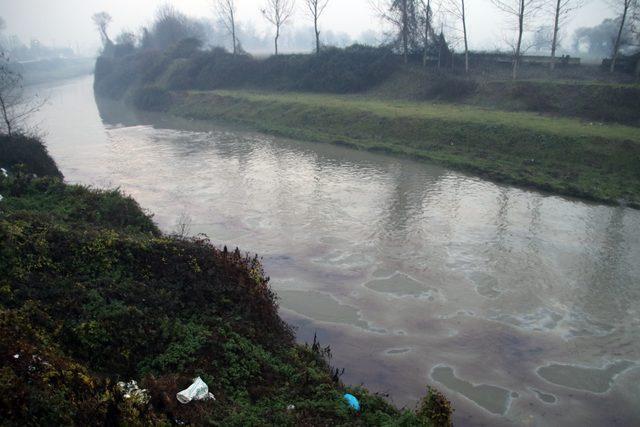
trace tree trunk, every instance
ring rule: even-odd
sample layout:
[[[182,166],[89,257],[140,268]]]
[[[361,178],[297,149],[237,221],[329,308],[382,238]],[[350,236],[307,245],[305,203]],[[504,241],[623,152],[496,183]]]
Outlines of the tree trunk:
[[[630,2],[630,0],[624,0],[624,9],[619,29],[615,43],[611,62],[610,67],[610,72],[613,73],[615,69],[615,66],[619,52],[620,43],[623,30]]]
[[[426,26],[425,32],[425,36],[423,54],[423,67],[425,67],[427,66],[428,54],[428,23]]]
[[[427,3],[427,7],[425,13],[425,25],[424,42],[423,63],[423,67],[425,67],[426,69],[428,57],[428,40],[430,25],[430,0],[428,0]]]
[[[512,79],[515,80],[517,79],[518,68],[520,59],[520,54],[523,32],[523,26],[525,7],[525,0],[521,0],[520,5],[520,9],[518,19],[519,19],[518,36],[512,73]]]
[[[6,126],[7,130],[7,135],[12,138],[12,130],[11,121],[9,117],[9,114],[7,110],[6,104],[3,97],[0,97],[0,107],[2,111],[2,116]]]
[[[276,33],[275,40],[275,54],[277,57],[278,53],[278,48],[279,32],[279,28],[278,28]]]
[[[231,21],[232,34],[233,50],[233,55],[237,55],[237,44],[236,37],[235,22],[235,18],[233,10],[232,9],[230,13]]]
[[[402,0],[401,4],[402,10],[402,35],[403,43],[404,63],[407,64],[408,62],[408,29],[409,31],[408,24],[408,9],[407,0]]]
[[[462,16],[463,32],[464,36],[465,56],[465,73],[469,73],[469,64],[468,45],[468,41],[466,23],[465,5],[464,0],[461,0],[462,5]]]
[[[556,5],[554,24],[553,36],[551,54],[551,61],[550,66],[551,70],[555,70],[555,64],[556,60],[555,59],[557,44],[557,39],[559,28],[559,20],[561,5],[561,0],[557,0]]]
[[[314,27],[316,39],[316,53],[319,54],[320,52],[320,33],[318,29],[318,22],[317,11],[316,9],[316,14],[314,17]]]

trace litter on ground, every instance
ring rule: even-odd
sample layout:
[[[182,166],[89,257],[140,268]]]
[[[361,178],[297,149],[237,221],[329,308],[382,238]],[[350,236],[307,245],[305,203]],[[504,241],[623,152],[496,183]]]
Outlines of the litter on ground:
[[[176,397],[180,403],[186,404],[192,401],[198,401],[215,400],[214,394],[210,393],[207,384],[199,377],[197,377],[189,388],[177,393]]]
[[[119,390],[122,394],[124,399],[131,399],[137,403],[144,404],[148,403],[150,398],[147,389],[140,389],[135,380],[131,380],[130,382],[118,382],[117,385]]]
[[[351,394],[346,394],[343,396],[351,408],[355,410],[357,413],[360,409],[360,405],[359,402],[357,398]]]

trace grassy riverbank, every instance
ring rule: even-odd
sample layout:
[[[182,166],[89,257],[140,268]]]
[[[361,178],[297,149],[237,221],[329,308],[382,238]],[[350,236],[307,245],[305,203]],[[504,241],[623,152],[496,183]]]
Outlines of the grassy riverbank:
[[[316,343],[305,347],[295,344],[293,332],[278,316],[276,300],[257,258],[217,248],[206,240],[163,235],[135,201],[116,191],[99,191],[66,183],[38,140],[0,137],[0,166],[9,170],[8,176],[0,175],[0,359],[0,416],[4,425],[257,425],[447,425],[450,413],[447,400],[431,388],[418,412],[397,409],[364,389],[346,387],[329,364],[329,351]],[[202,376],[217,400],[183,405],[176,401],[175,393],[187,387],[195,376]],[[116,382],[136,380],[148,393],[128,398]],[[345,391],[358,395],[363,409],[359,415],[351,411],[341,397]],[[23,142],[25,148],[9,158],[7,148]]]
[[[608,203],[622,202],[640,208],[640,132],[637,128],[612,124],[589,124],[573,118],[547,117],[532,113],[499,111],[475,106],[377,99],[366,96],[236,91],[190,91],[174,93],[169,109],[172,114],[193,118],[233,122],[262,131],[293,138],[346,145],[354,148],[402,155],[433,161],[495,180]]]
[[[261,131],[303,140],[341,144],[357,149],[383,152],[432,161],[498,181],[601,202],[640,207],[640,86],[592,67],[558,69],[556,73],[544,73],[532,66],[521,71],[530,79],[516,82],[500,79],[500,68],[476,69],[471,78],[431,68],[400,65],[400,60],[388,50],[356,46],[346,49],[328,49],[317,55],[281,55],[264,59],[231,55],[220,50],[183,52],[177,45],[173,50],[139,52],[120,58],[100,57],[96,65],[95,91],[97,95],[123,100],[141,109],[163,111],[186,117],[235,123]]]
[[[366,93],[371,97],[394,100],[431,101],[435,100],[504,111],[531,111],[557,117],[573,117],[591,121],[640,126],[640,84],[593,80],[604,77],[600,74],[589,75],[595,71],[592,66],[585,70],[558,70],[561,74],[552,79],[541,70],[528,70],[528,78],[514,81],[493,71],[483,75],[482,71],[475,71],[472,80],[436,74],[419,66],[404,66],[381,84]]]

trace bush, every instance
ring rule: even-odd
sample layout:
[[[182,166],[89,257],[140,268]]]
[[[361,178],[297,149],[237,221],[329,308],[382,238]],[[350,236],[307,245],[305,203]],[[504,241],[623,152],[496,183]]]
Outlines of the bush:
[[[616,122],[633,125],[640,125],[640,118],[638,114],[640,110],[640,88],[632,86],[595,84],[536,82],[509,82],[504,90],[507,96],[522,103],[525,109],[533,111],[559,113],[564,115],[577,116],[591,120]]]
[[[167,90],[157,87],[143,87],[135,90],[132,96],[132,102],[135,107],[143,110],[154,111],[165,111],[171,106],[171,95]]]
[[[96,93],[113,98],[120,98],[131,88],[141,86],[157,86],[172,90],[186,90],[190,89],[207,90],[242,87],[277,90],[293,90],[317,92],[344,93],[361,92],[379,84],[390,76],[396,69],[397,60],[389,49],[356,45],[343,49],[329,48],[316,55],[305,54],[273,56],[265,59],[259,59],[246,55],[233,55],[219,48],[206,52],[199,52],[195,43],[185,40],[187,54],[178,54],[175,48],[166,52],[141,52],[122,58],[99,58],[96,67]]]
[[[426,85],[426,97],[430,99],[438,99],[450,101],[457,101],[471,96],[476,93],[479,84],[474,80],[467,78],[462,78],[441,74],[437,74],[433,76],[429,76]]]
[[[127,56],[118,59],[102,56],[97,59],[94,74],[94,90],[96,94],[106,96],[110,98],[118,99],[124,96],[129,87],[133,85],[137,78],[139,70],[135,67],[135,63],[131,60],[132,56]]]
[[[63,177],[55,162],[50,156],[43,142],[37,138],[20,135],[10,137],[6,135],[0,135],[0,166],[10,171],[17,168],[24,173],[35,174],[39,176],[48,176],[62,179]]]
[[[418,410],[417,414],[420,419],[424,420],[427,425],[432,425],[436,427],[450,427],[453,425],[452,420],[452,416],[453,410],[450,402],[441,392],[431,387],[427,387],[427,394],[423,399]]]

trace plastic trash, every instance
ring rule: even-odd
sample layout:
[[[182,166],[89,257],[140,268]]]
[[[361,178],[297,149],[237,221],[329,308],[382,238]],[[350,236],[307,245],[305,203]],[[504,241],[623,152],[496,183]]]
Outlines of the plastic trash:
[[[0,196],[0,201],[4,200],[3,199],[3,197],[1,194]]]
[[[351,394],[346,394],[343,396],[351,408],[355,410],[356,412],[360,411],[360,406],[359,402],[357,398]]]
[[[4,177],[8,177],[8,173],[6,169],[2,168],[0,168],[0,172]]]
[[[215,400],[214,395],[210,393],[207,385],[199,376],[194,381],[192,385],[188,388],[176,394],[177,400],[181,403],[186,404],[192,401],[198,401]]]
[[[136,402],[136,403],[145,404],[149,402],[150,398],[148,390],[144,389],[140,389],[135,380],[131,380],[130,382],[118,382],[117,385],[119,390],[122,394],[124,399],[129,399]]]
[[[288,412],[290,412],[296,409],[295,405],[291,404],[289,404],[286,409],[287,409]]]

